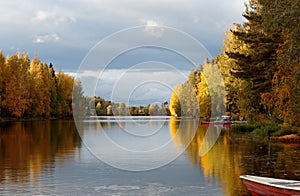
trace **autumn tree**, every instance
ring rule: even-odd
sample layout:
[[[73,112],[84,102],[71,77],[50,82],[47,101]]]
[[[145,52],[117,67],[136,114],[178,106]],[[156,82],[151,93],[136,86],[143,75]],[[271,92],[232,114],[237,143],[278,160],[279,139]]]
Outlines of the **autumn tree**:
[[[171,96],[169,108],[171,115],[181,117],[179,116],[186,117],[199,117],[199,109],[196,94],[192,84],[188,81],[181,85],[176,85],[173,91]]]
[[[50,81],[48,67],[47,65],[42,63],[36,56],[31,62],[30,65],[29,69],[29,73],[31,80],[30,85],[31,83],[31,91],[30,91],[32,103],[31,108],[31,115],[34,117],[44,117],[48,118],[50,115],[50,105],[51,101],[50,92]]]
[[[273,111],[272,115],[278,122],[282,122],[284,126],[291,126],[297,128],[300,132],[300,121],[299,121],[300,105],[300,48],[299,44],[300,40],[300,25],[299,21],[300,9],[300,2],[291,0],[277,0],[273,1],[265,1],[263,9],[263,23],[266,33],[270,36],[276,38],[276,55],[275,70],[272,82],[273,87],[272,92],[263,94],[266,107],[271,111]]]
[[[73,86],[72,99],[72,110],[74,114],[77,114],[76,118],[81,119],[85,118],[87,112],[86,107],[86,100],[83,95],[84,92],[83,91],[81,81],[78,77],[78,79],[74,80]],[[101,103],[100,106],[101,108]],[[96,109],[97,111],[97,106]]]
[[[211,99],[207,83],[203,74],[200,74],[199,78],[200,78],[199,82],[197,85],[197,98],[199,106],[201,116],[211,117]]]
[[[224,105],[225,97],[225,86],[224,88],[223,78],[220,71],[218,63],[214,58],[213,60],[209,61],[207,61],[201,66],[203,70],[202,69],[200,81],[200,86],[198,86],[198,95],[200,95],[204,92],[203,101],[199,100],[199,105],[202,104],[202,105],[207,104],[207,107],[210,107],[210,113],[212,114],[208,115],[212,117],[217,117],[222,115],[225,114],[225,103]],[[204,83],[202,87],[201,86],[202,81]]]
[[[57,83],[56,74],[53,66],[52,63],[50,63],[49,68],[49,73],[50,97],[50,107],[51,109],[50,116],[57,116],[58,112],[58,108],[57,93]]]
[[[30,62],[26,53],[24,53],[20,56],[21,54],[17,53],[14,55],[6,58],[3,70],[2,69],[3,79],[2,104],[1,104],[4,108],[6,115],[15,117],[19,118],[23,116],[25,112],[30,106],[31,102],[30,97],[30,87],[28,86],[29,82],[29,78],[27,74],[27,70]]]
[[[177,84],[173,90],[170,100],[170,102],[169,109],[172,116],[176,116],[180,117],[181,115],[181,109],[180,100],[179,98],[181,95],[182,88],[181,85]]]
[[[161,105],[155,104],[150,104],[149,107],[149,115],[166,115],[166,112],[162,103]]]
[[[58,72],[60,73],[56,74],[57,82],[57,90],[58,110],[58,116],[61,117],[68,117],[72,116],[72,92],[74,83],[74,79],[72,76],[62,73],[64,72]]]
[[[4,57],[0,50],[0,117],[27,118],[31,117],[38,118],[61,117],[72,117],[72,98],[73,84],[74,86],[75,104],[80,103],[79,105],[84,108],[83,94],[80,80],[73,80],[75,78],[62,72],[56,74],[52,64],[48,65],[40,61],[37,56],[30,60],[27,53],[17,53],[11,56]]]
[[[245,89],[247,85],[247,81],[245,81],[241,78],[235,77],[231,70],[239,69],[235,59],[229,57],[226,53],[231,52],[236,53],[246,49],[246,45],[242,41],[235,39],[235,37],[231,31],[226,31],[226,37],[224,40],[224,45],[221,53],[215,57],[215,61],[218,65],[224,81],[225,91],[225,99],[226,111],[229,115],[236,116],[244,116],[244,111],[240,108],[246,104],[241,103],[247,95]]]
[[[101,109],[101,104],[102,103],[98,102],[95,109],[96,109],[97,115],[100,115]]]
[[[3,111],[4,107],[3,102],[5,94],[4,92],[5,88],[4,81],[4,77],[5,61],[5,57],[3,55],[1,49],[0,52],[0,116],[2,116]]]
[[[241,51],[235,49],[226,51],[226,55],[230,58],[235,60],[236,66],[231,71],[234,77],[242,79],[245,84],[242,94],[244,95],[240,104],[240,109],[245,112],[249,120],[258,120],[255,118],[260,118],[264,115],[270,115],[269,111],[263,106],[263,101],[262,94],[268,93],[272,91],[272,81],[275,69],[276,49],[279,40],[267,34],[263,25],[263,1],[257,0],[251,0],[246,6],[246,10],[242,16],[248,20],[241,25],[237,23],[231,31],[235,39],[239,41],[242,47]]]

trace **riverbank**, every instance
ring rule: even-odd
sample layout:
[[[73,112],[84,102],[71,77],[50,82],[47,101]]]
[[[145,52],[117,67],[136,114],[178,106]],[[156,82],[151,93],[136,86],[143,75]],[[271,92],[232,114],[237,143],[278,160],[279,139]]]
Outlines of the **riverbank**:
[[[48,120],[72,120],[73,118],[74,117],[64,118],[59,118],[55,117],[47,118],[15,118],[11,117],[7,118],[0,117],[0,123],[4,122],[15,121],[33,121]]]
[[[283,127],[279,125],[275,124],[264,125],[256,124],[236,124],[232,125],[231,130],[232,134],[239,137],[244,138],[250,139],[251,138],[257,140],[268,140],[275,143],[295,143],[300,144],[300,133],[295,128],[291,127]]]
[[[270,141],[274,143],[286,143],[291,144],[289,143],[298,144],[300,145],[300,135],[294,134],[289,134],[291,135],[286,135],[278,137],[270,137]]]

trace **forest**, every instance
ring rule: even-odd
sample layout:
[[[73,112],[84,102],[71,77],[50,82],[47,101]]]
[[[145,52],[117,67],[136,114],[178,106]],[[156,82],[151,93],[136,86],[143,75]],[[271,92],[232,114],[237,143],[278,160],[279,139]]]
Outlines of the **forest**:
[[[48,65],[41,62],[36,56],[30,61],[27,53],[17,53],[11,56],[4,57],[1,50],[0,52],[0,118],[15,118],[19,119],[24,118],[68,118],[72,117],[72,96],[73,86],[75,92],[78,91],[78,96],[83,98],[80,80],[76,80],[71,76],[62,72],[56,73],[52,64]]]
[[[166,103],[158,104],[149,104],[146,106],[126,106],[124,102],[117,103],[113,103],[100,97],[93,97],[83,96],[81,83],[79,79],[75,80],[73,76],[66,74],[61,71],[56,73],[52,64],[47,65],[41,62],[36,56],[30,61],[27,53],[15,53],[14,55],[5,57],[0,50],[0,118],[5,119],[27,119],[31,118],[36,119],[63,118],[73,118],[72,108],[76,107],[86,115],[146,115],[169,115],[169,111]]]
[[[214,59],[208,60],[195,70],[191,70],[188,80],[183,84],[179,84],[174,88],[170,102],[170,110],[172,115],[179,116],[193,116],[197,115],[214,117],[214,113],[222,113],[233,116],[241,116],[245,118],[250,122],[255,122],[269,124],[279,124],[283,126],[299,130],[300,126],[300,48],[300,1],[288,0],[250,0],[245,6],[245,10],[243,14],[245,21],[241,24],[235,24],[227,31],[221,52]],[[216,71],[216,69],[220,70],[223,81],[222,85],[210,78]],[[225,97],[224,104],[212,102],[212,98],[216,96]],[[208,80],[210,84],[213,88],[208,88]],[[194,98],[188,98],[194,93]],[[198,109],[192,106],[198,105]],[[210,107],[213,103],[215,107]],[[213,100],[221,100],[217,98]]]

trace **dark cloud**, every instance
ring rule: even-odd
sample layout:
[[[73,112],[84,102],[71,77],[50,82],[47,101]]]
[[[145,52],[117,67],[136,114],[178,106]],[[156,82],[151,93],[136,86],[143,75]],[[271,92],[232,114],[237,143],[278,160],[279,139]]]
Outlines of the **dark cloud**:
[[[151,1],[129,0],[125,1],[109,0],[51,0],[39,1],[31,0],[25,1],[11,0],[9,1],[0,1],[0,23],[1,27],[0,36],[0,48],[4,54],[12,54],[18,51],[27,51],[32,58],[36,53],[43,62],[53,63],[57,71],[61,70],[75,74],[91,49],[102,40],[123,29],[143,25],[147,25],[141,33],[149,35],[153,40],[166,36],[173,36],[160,29],[151,27],[166,26],[183,31],[192,36],[206,48],[207,52],[199,52],[195,47],[182,39],[177,38],[175,33],[168,46],[180,48],[189,56],[200,56],[205,53],[210,53],[198,59],[197,63],[202,63],[204,58],[217,55],[220,51],[225,36],[224,32],[235,22],[241,23],[243,19],[241,15],[244,9],[243,1],[237,0],[189,0],[185,1],[173,0],[155,0]],[[172,51],[164,49],[144,48],[142,49],[125,51],[115,58],[105,69],[113,69],[112,73],[108,71],[100,78],[96,68],[85,70],[86,83],[99,80],[100,89],[88,89],[103,97],[111,99],[112,89],[118,81],[121,73],[116,70],[125,70],[144,62],[155,61],[168,64],[186,73],[189,69],[194,67],[189,60]],[[151,73],[154,80],[164,82],[173,88],[176,83],[182,82],[186,79],[172,75],[174,70],[169,72],[160,70],[160,67],[152,67],[152,69],[138,69],[126,74],[131,77],[118,91],[120,92],[114,98],[122,101],[129,95],[125,86],[134,85],[130,79],[135,78],[137,83],[142,77],[147,78]],[[148,84],[140,88],[132,94],[131,100],[136,103],[145,103],[165,101],[171,92],[156,84]],[[109,42],[99,57],[96,53],[95,57],[86,62],[93,66],[103,67],[100,62],[106,62],[105,59],[120,48],[126,48],[126,42],[115,40]],[[144,35],[132,34],[132,39],[149,39]]]
[[[214,56],[219,52],[222,45],[222,41],[224,37],[224,31],[228,29],[233,22],[242,22],[241,14],[243,11],[243,2],[236,0],[223,1],[219,0],[196,0],[180,1],[168,0],[160,1],[156,0],[152,1],[140,1],[136,0],[122,1],[111,0],[109,1],[88,0],[84,1],[76,0],[67,0],[63,1],[55,0],[37,1],[31,0],[24,2],[22,1],[12,0],[10,1],[0,1],[0,8],[1,15],[0,19],[1,29],[0,36],[1,48],[5,54],[11,54],[18,50],[26,51],[37,54],[44,60],[56,62],[59,69],[70,69],[71,64],[76,69],[81,60],[76,57],[84,57],[91,47],[104,38],[115,32],[124,28],[151,23],[173,27],[186,32],[190,34],[200,41],[209,51]],[[64,55],[71,58],[59,57]]]

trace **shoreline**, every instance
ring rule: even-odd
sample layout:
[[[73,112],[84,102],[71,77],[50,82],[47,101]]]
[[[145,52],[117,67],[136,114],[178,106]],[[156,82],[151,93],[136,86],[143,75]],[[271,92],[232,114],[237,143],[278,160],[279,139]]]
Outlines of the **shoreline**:
[[[67,118],[49,117],[51,118],[15,118],[11,117],[7,118],[0,117],[0,123],[9,122],[17,122],[32,121],[36,121],[51,120],[74,120],[74,118],[73,117]]]
[[[270,137],[270,141],[273,143],[277,143],[292,144],[299,144],[300,146],[300,136],[296,134],[289,134],[291,135],[287,135],[276,137]]]

